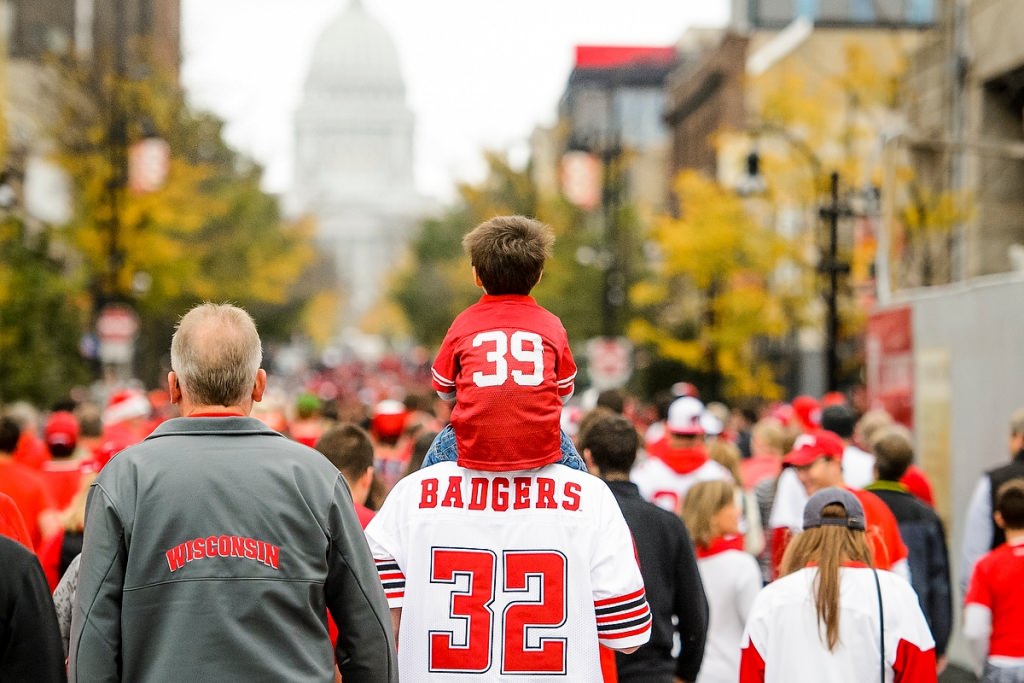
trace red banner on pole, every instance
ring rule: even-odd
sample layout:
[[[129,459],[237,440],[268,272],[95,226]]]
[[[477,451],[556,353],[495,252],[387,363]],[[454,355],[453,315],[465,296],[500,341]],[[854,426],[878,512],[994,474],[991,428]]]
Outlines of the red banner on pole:
[[[869,319],[866,334],[866,376],[869,407],[874,408],[883,408],[890,413],[895,420],[909,427],[913,421],[914,373],[912,309],[907,306],[873,313]]]

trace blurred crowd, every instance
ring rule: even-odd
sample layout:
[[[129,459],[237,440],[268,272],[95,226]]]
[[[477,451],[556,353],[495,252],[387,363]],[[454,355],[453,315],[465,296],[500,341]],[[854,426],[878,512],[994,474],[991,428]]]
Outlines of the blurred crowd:
[[[856,493],[867,512],[868,536],[876,564],[910,579],[933,635],[941,670],[952,626],[952,594],[944,528],[933,511],[934,495],[926,473],[913,462],[913,435],[882,410],[865,410],[846,395],[799,396],[788,402],[754,402],[740,406],[702,402],[696,386],[681,382],[648,400],[619,389],[583,393],[563,408],[561,427],[584,453],[589,425],[602,416],[621,415],[635,427],[640,447],[629,477],[645,499],[682,517],[691,538],[711,614],[700,681],[735,680],[741,654],[736,645],[758,591],[779,577],[784,549],[801,528],[807,498],[823,488],[840,486]],[[144,439],[157,425],[177,414],[165,391],[128,386],[99,395],[85,393],[43,412],[23,403],[8,405],[0,420],[0,533],[17,539],[37,554],[52,592],[82,549],[86,495],[99,470],[122,449]],[[352,363],[313,376],[294,392],[270,391],[252,414],[273,429],[331,456],[348,428],[360,427],[372,443],[372,465],[343,469],[364,526],[398,480],[419,468],[434,437],[448,422],[451,404],[430,391],[428,375],[418,366],[387,361],[375,367]]]

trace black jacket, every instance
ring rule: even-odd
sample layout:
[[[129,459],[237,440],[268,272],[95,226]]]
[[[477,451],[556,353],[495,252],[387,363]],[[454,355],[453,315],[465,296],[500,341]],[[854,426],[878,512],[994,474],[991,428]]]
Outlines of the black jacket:
[[[0,535],[0,681],[44,683],[66,681],[63,648],[54,606],[44,573],[36,557],[19,543]]]
[[[702,662],[708,623],[708,605],[699,573],[691,540],[681,519],[675,515],[643,500],[635,484],[625,481],[607,481],[609,486],[633,535],[648,600],[653,616],[651,640],[633,654],[616,656],[619,683],[671,683],[675,675],[686,681],[695,681]],[[672,657],[674,632],[680,634],[681,650],[676,661]],[[677,617],[677,626],[672,623],[673,615]]]
[[[1009,464],[990,470],[986,473],[990,480],[990,490],[991,510],[995,512],[998,491],[1001,486],[1012,479],[1024,477],[1024,450],[1020,450]],[[1006,541],[1005,533],[993,520],[992,524],[993,532],[991,549],[995,549]]]
[[[908,561],[911,577],[911,583],[918,596],[919,602],[930,627],[936,644],[936,656],[942,656],[945,652],[952,626],[951,586],[947,546],[943,524],[937,514],[929,507],[911,494],[901,485],[895,482],[879,481],[865,487],[885,502],[896,518],[901,535],[908,550]]]

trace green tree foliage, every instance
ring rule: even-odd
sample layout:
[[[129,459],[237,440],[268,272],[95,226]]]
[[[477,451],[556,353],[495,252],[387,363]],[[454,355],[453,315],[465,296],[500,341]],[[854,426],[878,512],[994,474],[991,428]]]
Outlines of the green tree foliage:
[[[130,299],[143,321],[137,366],[140,376],[153,383],[160,380],[169,337],[178,316],[201,300],[232,301],[247,308],[256,317],[265,336],[285,338],[302,329],[306,303],[325,294],[314,285],[331,286],[332,282],[306,280],[303,275],[317,263],[310,221],[283,221],[276,199],[260,191],[260,168],[226,146],[221,137],[222,123],[211,115],[190,110],[179,89],[155,73],[143,78],[106,79],[99,84],[87,72],[68,69],[60,100],[61,114],[55,135],[59,144],[58,159],[71,176],[75,192],[75,212],[65,234],[81,258],[81,280],[87,283],[94,303],[109,299]],[[146,135],[156,133],[170,145],[170,164],[165,184],[154,192],[138,193],[128,188],[123,148]]]
[[[561,318],[573,345],[599,333],[602,271],[594,265],[582,265],[576,257],[582,246],[594,251],[601,246],[602,233],[587,226],[580,212],[561,198],[542,198],[531,177],[530,170],[513,168],[501,154],[489,153],[486,157],[488,172],[482,183],[460,185],[456,202],[439,217],[425,221],[418,236],[412,241],[410,261],[398,276],[391,292],[409,321],[413,335],[429,347],[438,345],[455,316],[479,297],[480,291],[473,284],[469,262],[461,246],[462,237],[479,223],[498,215],[518,214],[534,217],[552,226],[557,238],[553,256],[548,262],[543,278],[532,293],[539,302]]]
[[[74,282],[67,279],[63,260],[55,256],[51,232],[45,228],[31,230],[17,217],[10,215],[0,222],[0,314],[0,404],[23,399],[40,406],[49,406],[66,396],[71,387],[88,379],[90,371],[78,351],[83,322],[87,319],[87,306]]]

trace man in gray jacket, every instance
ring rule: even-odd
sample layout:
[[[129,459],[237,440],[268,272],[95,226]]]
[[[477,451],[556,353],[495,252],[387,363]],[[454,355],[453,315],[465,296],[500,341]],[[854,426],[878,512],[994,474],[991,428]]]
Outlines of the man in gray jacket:
[[[253,403],[262,399],[266,384],[260,341],[253,321],[245,311],[230,305],[202,304],[183,316],[172,339],[169,390],[183,417],[166,421],[145,441],[118,454],[104,468],[93,487],[88,507],[77,600],[73,613],[69,663],[70,681],[302,681],[333,682],[335,658],[346,683],[398,681],[388,606],[345,482],[332,464],[315,451],[283,437],[249,416]],[[329,610],[340,632],[333,658],[326,621]]]

